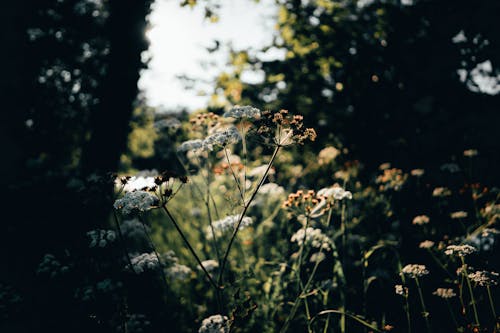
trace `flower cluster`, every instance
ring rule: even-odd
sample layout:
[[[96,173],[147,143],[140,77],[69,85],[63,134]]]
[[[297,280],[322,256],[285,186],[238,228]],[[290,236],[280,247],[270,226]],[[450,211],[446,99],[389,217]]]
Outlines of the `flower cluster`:
[[[478,250],[474,247],[466,244],[464,245],[448,245],[445,251],[445,254],[450,256],[455,255],[460,257],[464,257],[477,251]]]
[[[456,296],[456,293],[452,290],[454,289],[446,288],[438,288],[432,293],[435,295],[442,298],[447,299],[451,298]]]
[[[207,318],[203,319],[201,326],[198,331],[198,333],[229,333],[230,329],[229,321],[227,316],[223,316],[218,314],[217,315],[213,315]]]
[[[421,225],[428,224],[430,220],[428,216],[424,215],[419,215],[414,218],[412,222],[415,225]]]
[[[242,106],[236,105],[228,111],[226,111],[223,115],[223,117],[229,117],[237,119],[247,118],[252,119],[256,119],[260,118],[261,114],[260,110],[251,106]]]
[[[318,164],[321,165],[326,165],[332,162],[340,153],[340,151],[334,147],[330,146],[321,150],[318,155]]]
[[[429,240],[426,240],[424,241],[419,244],[419,248],[428,249],[433,247],[435,243],[434,242]]]
[[[470,279],[476,283],[480,286],[488,286],[497,285],[498,283],[499,273],[494,272],[482,271],[476,271],[476,272],[468,274],[469,279]]]
[[[159,267],[160,265],[159,261],[155,253],[142,253],[131,257],[131,262],[132,268],[135,273],[142,273],[148,270],[153,270]]]
[[[143,190],[150,189],[155,187],[155,178],[158,174],[158,171],[153,169],[154,170],[144,170],[139,172],[135,175],[130,177],[120,178],[120,181],[123,185],[123,192],[131,192],[139,190]]]
[[[316,139],[317,135],[314,129],[304,127],[303,120],[303,116],[299,115],[292,115],[286,110],[281,110],[277,112],[266,111],[262,112],[261,117],[257,122],[257,132],[266,141],[272,141],[275,145],[284,146],[292,144],[292,143],[303,144],[305,140],[309,140],[313,141]]]
[[[304,228],[299,229],[296,233],[291,236],[291,242],[296,242],[300,247],[304,242],[305,239],[305,244],[310,244],[311,247],[321,249],[328,251],[331,249],[333,242],[327,235],[323,234],[321,230],[316,228],[309,227],[304,230]]]
[[[219,268],[219,264],[216,260],[210,259],[202,261],[203,268],[204,267],[208,272],[212,272]],[[199,269],[201,270],[200,266]]]
[[[402,274],[409,276],[411,278],[416,278],[424,276],[429,274],[429,272],[426,267],[425,265],[413,264],[409,264],[402,268],[401,273]]]
[[[175,263],[171,266],[166,268],[165,271],[166,276],[170,279],[174,281],[179,280],[184,280],[189,277],[192,272],[192,270],[187,266],[181,264]]]
[[[398,191],[402,188],[406,181],[408,176],[407,174],[404,174],[402,170],[395,168],[392,168],[383,170],[383,174],[378,176],[376,179],[376,183],[379,184],[379,189],[382,191],[386,191],[391,190]]]
[[[53,278],[60,275],[69,272],[69,267],[60,263],[55,257],[54,255],[50,254],[45,254],[37,269],[37,274],[42,275],[47,275]]]
[[[126,237],[131,239],[142,238],[145,234],[145,229],[149,231],[149,227],[142,224],[139,220],[135,218],[135,219],[126,220],[122,222],[121,226],[120,226],[122,234]]]
[[[86,233],[90,240],[89,248],[93,248],[97,246],[102,247],[100,248],[104,247],[109,243],[114,242],[116,238],[116,233],[112,230],[107,230],[100,229],[96,230],[92,230]]]
[[[468,214],[467,212],[463,211],[458,211],[450,214],[450,217],[453,219],[462,219],[467,218]]]
[[[411,175],[415,177],[421,177],[425,174],[425,170],[423,169],[412,169],[410,172]]]
[[[208,136],[202,140],[201,139],[189,140],[182,143],[177,149],[178,152],[192,152],[196,154],[206,151],[206,152],[214,150],[214,147],[226,147],[227,145],[236,143],[241,140],[241,136],[236,127],[232,126],[224,130],[216,132]]]
[[[212,223],[212,226],[215,232],[220,235],[230,230],[234,230],[240,218],[240,215],[231,215],[219,220]],[[240,231],[241,230],[251,225],[253,222],[252,218],[244,216],[239,227]],[[211,230],[210,226],[206,228],[206,232],[207,238],[212,238]]]
[[[432,195],[434,197],[444,197],[451,196],[451,190],[445,187],[436,187],[438,188],[434,188]]]
[[[236,127],[232,126],[222,131],[219,131],[207,137],[203,141],[203,149],[207,151],[212,151],[216,147],[224,147],[230,144],[238,143],[241,139],[241,136]]]
[[[408,295],[408,288],[403,286],[404,285],[395,285],[395,292],[397,295],[406,296]]]
[[[464,151],[463,154],[466,157],[473,157],[478,155],[479,154],[478,150],[474,149],[468,149]]]
[[[114,209],[121,210],[124,215],[129,215],[136,212],[143,212],[149,210],[154,205],[158,202],[157,197],[150,193],[145,191],[136,191],[127,193],[120,199],[116,200],[114,204]]]
[[[338,185],[336,184],[333,186],[328,188],[324,188],[318,191],[317,195],[321,197],[325,197],[329,200],[333,199],[335,200],[352,199],[352,193],[349,191],[347,191]]]
[[[317,193],[313,190],[304,191],[299,189],[297,192],[289,194],[288,198],[283,202],[282,207],[287,209],[291,209],[297,211],[297,213],[304,213],[311,217],[316,217],[320,216],[330,208],[331,204],[328,200],[328,196]]]
[[[192,126],[194,131],[198,131],[206,129],[210,129],[216,127],[219,123],[219,116],[213,113],[213,112],[210,112],[206,113],[199,113],[190,118],[190,123]]]

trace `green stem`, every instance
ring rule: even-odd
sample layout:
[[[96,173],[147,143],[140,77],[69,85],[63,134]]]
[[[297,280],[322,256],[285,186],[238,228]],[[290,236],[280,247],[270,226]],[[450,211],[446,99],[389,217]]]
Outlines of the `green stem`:
[[[447,306],[451,316],[453,322],[456,328],[456,330],[457,332],[459,328],[458,323],[456,319],[450,304],[448,299],[446,299]]]
[[[219,289],[218,285],[217,285],[203,265],[201,261],[193,248],[180,228],[174,217],[172,215],[168,209],[164,204],[162,207],[174,225],[177,230],[179,234],[190,251],[200,267],[205,274],[209,282],[210,282],[218,293]]]
[[[355,315],[350,314],[344,311],[343,311],[331,309],[330,310],[326,310],[319,312],[316,316],[312,318],[311,323],[315,321],[317,317],[324,315],[331,314],[337,314],[344,315],[360,323],[364,326],[376,332],[382,332],[378,327],[373,325],[369,323],[363,319]]]
[[[419,281],[417,277],[415,277],[415,280],[419,294],[419,296],[422,308],[422,314],[425,320],[427,331],[430,333],[432,332],[429,320],[429,313],[426,308],[424,301],[423,294],[420,286]]]
[[[219,286],[222,285],[222,280],[224,271],[230,251],[233,243],[239,230],[242,221],[251,203],[257,194],[260,188],[263,184],[276,157],[281,147],[280,145],[277,145],[272,155],[269,163],[267,167],[265,172],[256,188],[252,194],[248,202],[244,206],[243,210],[235,227],[224,255],[222,262],[221,268],[219,272],[218,282]]]
[[[480,324],[477,310],[476,305],[475,298],[473,292],[471,283],[467,273],[468,271],[466,268],[464,273],[463,273],[467,282],[468,287],[474,314],[475,321],[475,325],[480,328]],[[463,265],[466,267],[465,265],[465,261],[463,257],[460,257]]]

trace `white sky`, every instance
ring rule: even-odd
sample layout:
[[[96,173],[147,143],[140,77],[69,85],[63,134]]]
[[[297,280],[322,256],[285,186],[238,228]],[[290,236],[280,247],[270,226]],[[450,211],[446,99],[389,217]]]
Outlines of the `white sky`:
[[[183,87],[180,81],[176,79],[177,75],[185,74],[191,77],[206,80],[211,80],[224,65],[227,59],[227,52],[208,53],[204,48],[214,45],[213,40],[218,39],[222,45],[230,43],[237,49],[263,46],[271,43],[274,30],[274,20],[275,8],[273,0],[261,0],[258,4],[251,0],[236,0],[220,1],[222,6],[217,12],[220,17],[219,23],[211,23],[203,19],[204,13],[203,1],[193,8],[179,6],[180,0],[156,0],[150,18],[151,28],[147,33],[150,43],[148,54],[152,58],[149,64],[149,68],[142,73],[139,83],[139,88],[144,92],[148,104],[152,106],[162,106],[169,108],[184,106],[191,110],[205,106],[210,96],[198,96],[198,89],[188,90]],[[201,67],[201,62],[216,62],[217,68],[206,68]]]

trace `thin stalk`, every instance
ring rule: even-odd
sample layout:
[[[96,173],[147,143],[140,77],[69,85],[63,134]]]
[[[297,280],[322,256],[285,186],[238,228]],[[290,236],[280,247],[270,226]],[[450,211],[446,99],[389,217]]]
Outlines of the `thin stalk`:
[[[301,281],[301,271],[303,258],[303,254],[306,241],[307,231],[307,229],[309,225],[309,216],[306,217],[306,222],[304,226],[304,236],[302,240],[302,243],[299,250],[299,255],[297,265],[297,271],[298,271],[297,275],[299,286],[302,282]]]
[[[174,217],[172,215],[168,209],[164,204],[162,207],[172,222],[186,245],[194,257],[200,267],[205,274],[207,278],[212,285],[218,293],[219,288],[208,272],[203,265],[201,261],[193,248],[180,228]]]
[[[419,281],[417,277],[415,277],[415,280],[419,294],[419,296],[422,308],[422,314],[425,320],[427,331],[430,333],[432,332],[429,320],[429,313],[426,308],[424,301],[423,294],[420,286]]]
[[[123,233],[122,233],[118,217],[117,216],[116,212],[113,208],[113,214],[115,222],[118,232],[121,244],[129,265],[134,273],[136,273],[131,261],[130,255],[128,252],[124,239]]]
[[[345,200],[342,201],[341,218],[342,246],[342,253],[341,262],[344,262],[346,255],[345,256],[346,247],[346,243],[347,237],[346,233],[345,214],[346,205],[345,204]],[[346,331],[346,316],[344,312],[341,316],[340,324],[341,328],[341,333],[345,333]],[[346,299],[344,291],[346,289],[342,287],[341,292],[342,309],[345,313],[346,310]]]
[[[248,202],[244,203],[244,207],[234,230],[231,237],[223,258],[221,268],[219,272],[218,283],[220,285],[222,285],[222,280],[224,271],[230,251],[233,243],[239,230],[242,221],[251,203],[257,194],[260,188],[263,184],[276,157],[281,147],[280,145],[277,145],[272,155],[264,174],[261,179],[251,196]]]
[[[408,333],[410,333],[412,332],[411,325],[411,315],[409,305],[408,297],[409,297],[407,293],[404,297],[405,299],[405,308],[407,323]]]
[[[342,315],[343,314],[352,319],[358,322],[364,326],[376,332],[382,332],[378,327],[371,324],[355,315],[350,314],[340,310],[330,309],[331,310],[326,310],[319,312],[316,316],[312,318],[311,322],[313,322],[320,316],[328,314],[338,314]]]
[[[141,224],[143,228],[143,230],[150,245],[150,246],[155,254],[156,257],[158,261],[158,263],[160,267],[162,277],[166,287],[168,286],[167,278],[166,277],[163,267],[162,261],[158,252],[157,251],[152,239],[148,232],[144,222],[141,218],[140,220]]]
[[[317,260],[309,278],[306,284],[303,289],[297,296],[295,299],[294,304],[291,310],[289,315],[279,333],[286,332],[289,326],[291,321],[295,315],[296,312],[300,303],[302,296],[307,290],[311,284],[316,272],[318,266],[321,261]],[[308,324],[309,326],[312,322],[312,318],[310,322],[308,319]]]
[[[473,292],[471,283],[467,273],[467,270],[465,270],[464,276],[467,282],[467,284],[469,291],[470,296],[474,314],[475,321],[475,325],[480,328],[480,324],[477,310],[476,305],[475,298]],[[465,266],[465,261],[463,257],[460,257],[463,265]]]
[[[243,204],[245,204],[245,200],[243,191],[239,181],[232,167],[227,150],[228,149],[224,148],[224,151],[227,162],[232,175],[235,182],[237,186],[241,199]],[[244,187],[247,184],[243,184]]]

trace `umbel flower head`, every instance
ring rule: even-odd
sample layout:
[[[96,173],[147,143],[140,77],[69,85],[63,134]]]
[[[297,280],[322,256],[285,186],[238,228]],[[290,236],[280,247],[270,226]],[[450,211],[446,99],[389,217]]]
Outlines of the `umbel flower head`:
[[[148,210],[152,208],[158,200],[157,197],[150,193],[145,191],[136,191],[132,192],[128,192],[120,199],[116,200],[114,204],[114,209],[121,210],[124,215],[129,215],[135,212],[143,212]]]
[[[303,123],[303,116],[290,114],[287,110],[281,110],[278,112],[265,111],[261,113],[260,119],[256,120],[257,132],[265,141],[271,141],[274,145],[285,146],[295,143],[302,144],[307,140],[315,141],[317,134],[313,128],[306,128]]]
[[[214,232],[218,235],[220,235],[227,231],[233,231],[239,221],[240,215],[231,215],[219,220],[212,223],[212,228],[213,226]],[[241,230],[251,225],[253,222],[252,218],[248,217],[249,216],[244,216],[239,227],[240,231]],[[209,225],[206,229],[206,234],[207,238],[212,238],[212,230]]]
[[[469,279],[470,279],[480,286],[488,286],[497,285],[498,283],[499,274],[495,272],[483,271],[476,271],[476,272],[468,274]]]
[[[452,290],[454,289],[446,288],[438,288],[432,293],[435,295],[442,298],[447,299],[451,298],[456,296],[456,293]]]
[[[408,295],[408,288],[398,284],[398,285],[393,286],[395,287],[395,292],[397,295],[406,296]]]
[[[466,245],[448,245],[445,251],[445,254],[450,256],[455,255],[455,256],[464,257],[477,251],[478,250],[474,247],[469,245],[464,244]]]
[[[291,242],[296,242],[300,246],[305,242],[305,244],[310,244],[311,247],[321,249],[328,251],[331,250],[331,245],[332,247],[333,242],[327,235],[323,234],[321,230],[309,227],[305,230],[302,228],[297,231],[291,238]]]
[[[252,119],[256,119],[260,118],[261,114],[260,110],[254,107],[250,106],[242,106],[236,105],[228,111],[226,111],[223,115],[223,117],[229,117],[237,119],[247,118]]]
[[[429,274],[429,272],[426,267],[425,265],[413,264],[409,264],[402,268],[401,273],[411,278],[416,278],[424,276]]]
[[[207,318],[203,319],[202,323],[197,333],[229,333],[230,329],[229,321],[227,316],[223,316],[219,314],[213,315]]]

